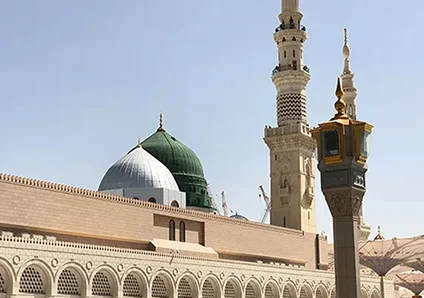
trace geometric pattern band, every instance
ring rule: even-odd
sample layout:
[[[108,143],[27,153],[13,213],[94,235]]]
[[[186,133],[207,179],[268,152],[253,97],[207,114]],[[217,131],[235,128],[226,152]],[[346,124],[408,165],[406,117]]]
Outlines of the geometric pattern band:
[[[278,122],[289,121],[293,120],[302,121],[306,121],[307,117],[306,96],[298,93],[288,93],[284,94],[277,95],[277,112]]]

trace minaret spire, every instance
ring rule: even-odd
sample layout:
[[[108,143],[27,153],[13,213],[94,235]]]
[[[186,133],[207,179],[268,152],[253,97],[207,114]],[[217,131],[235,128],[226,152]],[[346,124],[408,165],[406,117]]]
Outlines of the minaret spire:
[[[350,68],[350,60],[349,60],[351,52],[348,42],[348,32],[346,28],[344,30],[344,42],[343,49],[344,63],[344,67],[343,71],[341,75],[342,80],[343,92],[344,94],[343,99],[346,105],[345,112],[352,120],[357,120],[356,109],[356,104],[357,90],[354,85],[354,74]],[[362,207],[359,213],[359,241],[365,241],[368,239],[371,232],[371,228],[364,223],[363,216],[363,212]]]
[[[348,42],[347,30],[345,27],[344,32],[344,44],[343,48],[344,64],[344,68],[341,76],[344,94],[344,100],[346,104],[346,113],[351,119],[356,120],[356,104],[357,90],[354,86],[354,75],[350,68],[350,60],[349,60],[351,52]]]
[[[307,39],[306,29],[302,24],[303,15],[299,9],[299,0],[282,0],[282,11],[279,16],[280,24],[275,30],[274,37],[278,50],[278,62],[272,73],[271,77],[277,92],[277,127],[266,127],[264,140],[270,150],[271,190],[271,198],[272,206],[270,224],[300,230],[311,233],[316,233],[316,222],[314,192],[314,160],[315,142],[310,134],[307,121],[306,88],[310,78],[309,69],[304,63],[304,44]]]
[[[344,31],[344,41],[343,54],[345,59],[344,62],[344,69],[343,74],[349,74],[351,73],[349,59],[350,53],[350,49],[348,43],[347,32],[347,28],[345,28]]]

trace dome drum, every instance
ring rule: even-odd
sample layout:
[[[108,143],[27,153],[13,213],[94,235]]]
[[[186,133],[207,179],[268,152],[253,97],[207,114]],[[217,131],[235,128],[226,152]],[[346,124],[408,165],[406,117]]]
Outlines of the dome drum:
[[[133,198],[139,200],[170,206],[174,206],[184,208],[186,208],[186,194],[183,192],[168,189],[160,188],[128,188],[130,189],[125,189],[105,190],[104,192],[129,198]]]

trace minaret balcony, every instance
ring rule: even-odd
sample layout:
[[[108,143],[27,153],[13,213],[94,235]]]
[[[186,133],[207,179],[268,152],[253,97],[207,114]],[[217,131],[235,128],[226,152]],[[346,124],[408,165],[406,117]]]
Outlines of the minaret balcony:
[[[294,64],[290,64],[286,65],[278,65],[273,69],[272,74],[273,75],[274,75],[280,72],[289,71],[301,71],[305,72],[309,74],[310,72],[310,70],[308,66],[306,65],[299,65],[301,66]]]
[[[275,33],[276,33],[283,30],[290,29],[297,29],[301,30],[306,32],[306,27],[304,25],[300,25],[298,29],[297,27],[297,25],[293,23],[288,23],[290,24],[280,24],[277,28],[276,26]]]

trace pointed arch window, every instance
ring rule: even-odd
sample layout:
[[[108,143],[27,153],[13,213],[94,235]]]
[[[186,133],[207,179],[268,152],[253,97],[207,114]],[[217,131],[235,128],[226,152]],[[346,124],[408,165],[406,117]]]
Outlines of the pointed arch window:
[[[184,222],[182,220],[179,225],[180,241],[182,242],[186,242],[186,226]]]
[[[171,219],[169,222],[169,240],[175,241],[175,224],[174,220]]]

